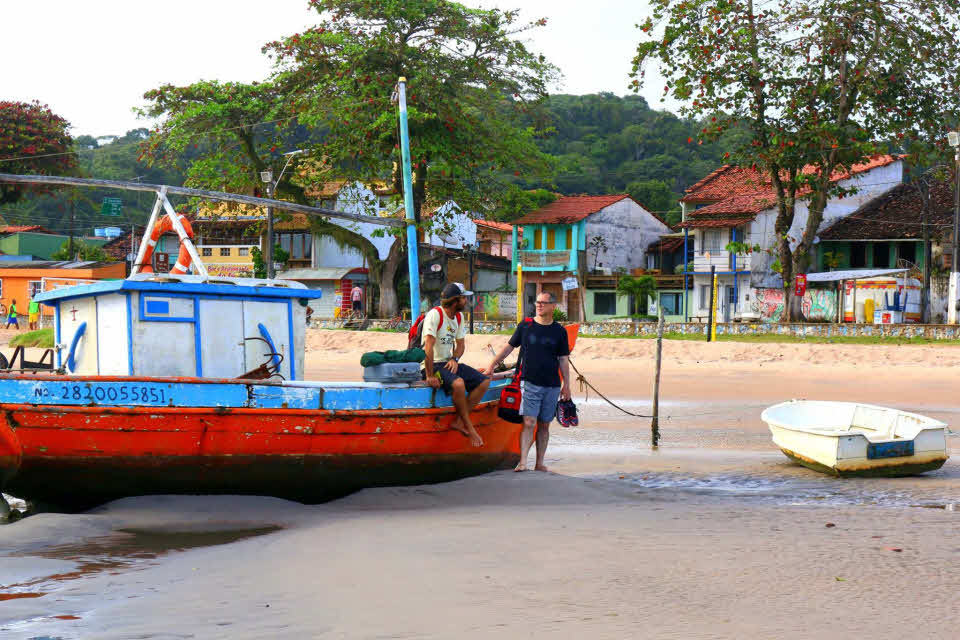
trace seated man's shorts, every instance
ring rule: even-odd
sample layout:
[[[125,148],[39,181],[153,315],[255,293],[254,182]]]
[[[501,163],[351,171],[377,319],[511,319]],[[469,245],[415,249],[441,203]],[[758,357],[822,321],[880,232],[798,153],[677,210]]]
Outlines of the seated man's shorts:
[[[458,378],[463,379],[467,395],[471,392],[486,380],[485,376],[470,366],[460,363],[455,374],[445,367],[446,362],[436,362],[433,367],[435,374],[439,373],[443,389],[448,395],[452,395],[452,384]],[[425,371],[422,372],[425,378]]]

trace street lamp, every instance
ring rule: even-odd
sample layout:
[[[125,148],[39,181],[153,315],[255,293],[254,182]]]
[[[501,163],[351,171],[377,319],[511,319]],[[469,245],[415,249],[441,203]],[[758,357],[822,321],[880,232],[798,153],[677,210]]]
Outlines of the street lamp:
[[[948,323],[957,324],[958,304],[958,277],[958,260],[960,240],[960,131],[950,131],[947,136],[949,144],[955,149],[955,188],[951,271],[949,285],[949,296]]]
[[[468,289],[473,292],[474,284],[474,269],[475,247],[471,244],[463,244],[463,250],[467,257],[468,263]],[[470,334],[474,334],[474,308],[476,303],[475,294],[470,300],[469,323],[469,330]]]
[[[266,274],[268,279],[275,278],[274,251],[273,212],[272,206],[268,205],[267,212],[266,249],[264,253],[264,258],[266,265]],[[261,181],[266,185],[267,198],[272,200],[274,192],[291,160],[293,156],[303,153],[305,149],[299,149],[283,154],[287,159],[276,181],[273,180],[273,174],[272,169],[267,169],[260,172]]]

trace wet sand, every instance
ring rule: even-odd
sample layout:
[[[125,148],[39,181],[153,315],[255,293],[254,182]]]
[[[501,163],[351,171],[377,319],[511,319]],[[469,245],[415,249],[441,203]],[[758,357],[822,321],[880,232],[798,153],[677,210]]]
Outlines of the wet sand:
[[[307,506],[270,498],[161,496],[125,499],[81,515],[43,514],[0,528],[0,630],[3,638],[433,638],[468,637],[712,638],[909,637],[956,638],[960,632],[960,438],[948,438],[953,457],[942,469],[913,479],[837,480],[791,464],[773,447],[759,414],[764,406],[793,397],[860,400],[917,410],[958,426],[955,376],[960,350],[952,347],[666,343],[660,449],[649,447],[649,420],[628,417],[577,392],[582,425],[575,429],[554,428],[547,460],[553,474],[501,472],[441,485],[367,490],[328,504]],[[574,361],[591,382],[632,412],[648,413],[652,340],[580,340]],[[359,376],[358,355],[368,348],[395,348],[398,335],[311,331],[307,370],[312,378],[350,379]],[[485,365],[484,344],[507,340],[502,336],[470,338],[466,361]]]

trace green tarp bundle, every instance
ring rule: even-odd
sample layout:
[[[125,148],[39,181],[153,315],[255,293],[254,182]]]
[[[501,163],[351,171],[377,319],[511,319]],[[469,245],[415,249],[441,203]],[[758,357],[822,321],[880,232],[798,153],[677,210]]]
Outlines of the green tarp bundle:
[[[413,348],[415,349],[378,351],[367,352],[362,355],[360,362],[361,366],[365,367],[376,366],[388,362],[392,363],[411,362],[419,363],[424,360],[425,356],[424,350],[419,348]]]

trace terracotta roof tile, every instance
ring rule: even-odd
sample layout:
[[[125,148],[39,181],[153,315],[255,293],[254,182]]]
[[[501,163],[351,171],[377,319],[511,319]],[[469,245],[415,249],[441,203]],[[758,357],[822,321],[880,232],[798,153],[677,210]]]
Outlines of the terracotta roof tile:
[[[728,228],[737,226],[751,222],[755,216],[751,215],[748,216],[731,217],[719,218],[689,219],[681,224],[679,226],[683,228]]]
[[[725,165],[688,189],[688,194],[681,201],[698,203],[705,202],[712,203],[690,213],[688,220],[717,216],[757,214],[776,205],[776,195],[769,181],[756,171]],[[834,172],[831,179],[835,181],[848,179],[852,176],[891,164],[901,159],[901,156],[879,155],[872,158],[867,162],[856,164],[849,168]],[[814,173],[815,167],[807,166],[803,172],[808,174]],[[798,192],[798,196],[804,195],[808,190]]]
[[[58,235],[51,231],[40,225],[5,225],[0,227],[0,234],[6,234],[22,232],[33,232],[45,234]]]
[[[582,220],[590,215],[626,198],[630,198],[629,194],[612,194],[614,195],[590,196],[564,196],[551,203],[512,222],[513,226],[528,224],[568,224]]]
[[[770,187],[769,179],[762,173],[748,168],[742,168],[729,165],[724,165],[690,187],[685,190],[686,195],[679,200],[683,202],[716,202],[732,196],[750,194]]]
[[[901,184],[869,201],[850,215],[839,220],[818,234],[820,240],[874,240],[897,239],[921,239],[923,234],[922,219],[922,201],[914,184]],[[930,186],[930,214],[929,221],[932,236],[939,237],[952,226],[953,204],[953,189],[949,181],[935,181]]]
[[[474,219],[473,221],[477,226],[484,227],[500,231],[511,231],[513,227],[508,223],[504,223],[479,219]]]
[[[657,253],[661,252],[668,253],[672,252],[682,247],[684,242],[684,237],[661,237],[659,240],[650,245],[647,249],[647,253]]]

